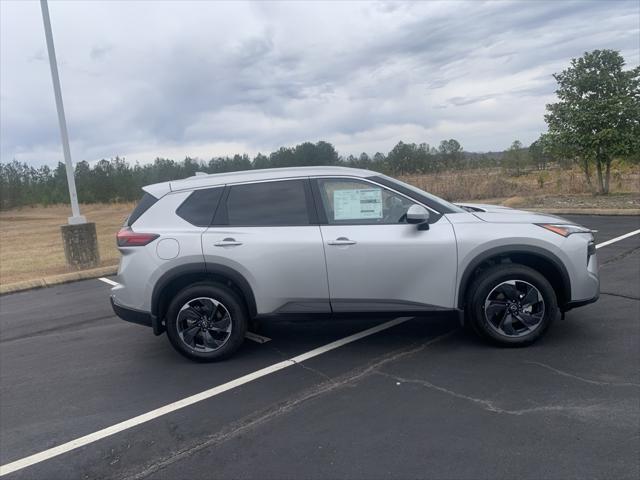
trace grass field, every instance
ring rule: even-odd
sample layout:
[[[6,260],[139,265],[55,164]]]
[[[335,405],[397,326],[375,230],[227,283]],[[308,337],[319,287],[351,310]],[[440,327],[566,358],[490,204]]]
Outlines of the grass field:
[[[450,201],[467,201],[485,199],[519,197],[529,199],[550,196],[581,195],[595,199],[586,182],[583,174],[578,168],[564,169],[555,166],[543,171],[533,171],[517,176],[509,175],[499,168],[461,171],[451,171],[433,174],[398,176],[402,180]],[[611,193],[639,194],[640,190],[640,165],[614,165],[611,172],[610,189]]]
[[[608,196],[593,196],[586,187],[581,173],[577,170],[553,170],[542,172],[534,172],[516,177],[506,176],[497,169],[489,170],[406,176],[401,179],[449,200],[491,203],[520,208],[563,209],[589,208],[608,209],[640,209],[640,167],[613,171],[611,187],[613,194]],[[70,271],[66,265],[61,239],[60,225],[65,224],[70,211],[68,204],[46,207],[28,207],[0,212],[0,285],[63,273]],[[114,204],[90,204],[81,206],[81,210],[88,220],[96,223],[102,266],[116,265],[120,256],[115,244],[115,235],[134,205],[130,203]]]
[[[68,272],[62,244],[60,226],[66,223],[71,210],[67,204],[47,207],[28,207],[0,212],[0,284],[4,284]],[[130,203],[119,204],[97,204],[81,205],[81,210],[88,220],[96,223],[100,255],[102,265],[116,265],[120,256],[115,244],[115,235],[134,206]]]

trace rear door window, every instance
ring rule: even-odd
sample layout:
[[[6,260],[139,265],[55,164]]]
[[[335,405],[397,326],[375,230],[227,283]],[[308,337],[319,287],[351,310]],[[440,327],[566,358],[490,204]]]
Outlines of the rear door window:
[[[176,214],[194,226],[205,227],[210,227],[225,187],[216,187],[214,188],[203,189],[193,191],[185,201],[176,209]]]
[[[226,203],[227,224],[237,226],[292,226],[307,225],[311,224],[307,204],[307,195],[304,180],[287,180],[281,181],[266,182],[231,186]]]

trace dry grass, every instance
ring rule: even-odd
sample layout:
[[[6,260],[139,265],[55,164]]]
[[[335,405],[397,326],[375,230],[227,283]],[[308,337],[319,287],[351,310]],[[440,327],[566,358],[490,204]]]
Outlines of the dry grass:
[[[527,199],[524,197],[519,196],[515,196],[505,199],[504,201],[500,202],[501,204],[507,207],[516,208],[523,206],[527,203]]]
[[[570,170],[555,168],[543,171],[536,171],[518,176],[508,176],[500,168],[490,169],[447,172],[436,174],[399,176],[399,178],[429,192],[451,201],[469,201],[483,199],[507,198],[514,197],[524,198],[554,195],[579,194],[590,194],[582,172],[576,168]],[[610,189],[612,193],[619,193],[638,194],[640,190],[640,166],[615,166],[612,170]]]
[[[70,208],[67,204],[48,207],[28,207],[0,212],[0,284],[4,284],[72,271],[66,265],[61,236],[60,226],[67,223],[67,218],[70,214]],[[81,206],[81,212],[88,220],[96,223],[101,262],[103,266],[118,264],[119,253],[115,245],[115,234],[134,206],[130,202],[120,204],[93,204]]]

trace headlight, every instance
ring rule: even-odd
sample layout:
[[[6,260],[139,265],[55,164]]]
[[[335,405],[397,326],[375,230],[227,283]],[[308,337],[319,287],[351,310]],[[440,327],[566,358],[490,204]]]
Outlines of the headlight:
[[[577,225],[565,224],[535,224],[550,231],[556,233],[565,237],[575,233],[593,233],[594,231],[588,228],[581,226]]]

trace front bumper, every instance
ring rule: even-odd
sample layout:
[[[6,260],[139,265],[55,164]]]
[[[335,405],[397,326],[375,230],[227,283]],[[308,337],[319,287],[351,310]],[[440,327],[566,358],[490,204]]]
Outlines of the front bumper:
[[[565,299],[565,304],[559,306],[563,312],[592,303],[598,300],[600,292],[599,265],[595,244],[591,235],[587,238],[581,234],[575,234],[568,237],[562,246],[564,252],[567,256],[564,262],[570,276],[571,284],[570,297]]]
[[[575,308],[581,307],[595,302],[599,299],[599,293],[594,297],[589,299],[577,301],[573,301],[569,302],[562,306],[561,310],[562,312],[566,312]]]

